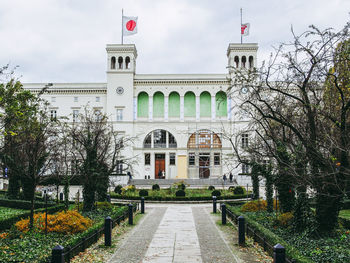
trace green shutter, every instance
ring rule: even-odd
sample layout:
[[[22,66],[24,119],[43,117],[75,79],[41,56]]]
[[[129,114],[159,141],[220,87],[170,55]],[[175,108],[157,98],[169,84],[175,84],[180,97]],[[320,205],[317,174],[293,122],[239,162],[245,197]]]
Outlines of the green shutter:
[[[215,97],[216,103],[216,116],[219,117],[223,117],[227,116],[227,97],[225,92],[221,91],[217,93]]]
[[[203,117],[210,117],[211,115],[211,96],[209,92],[202,92],[200,96],[200,116]]]
[[[171,92],[169,96],[169,117],[180,117],[180,95],[176,92]]]
[[[184,116],[187,117],[195,117],[196,115],[196,98],[194,93],[192,92],[188,92],[185,94],[184,101]]]
[[[164,97],[163,93],[159,92],[156,92],[153,97],[153,117],[164,117]]]
[[[149,97],[147,93],[145,92],[141,92],[138,96],[137,112],[137,116],[140,117],[148,117],[149,105]]]

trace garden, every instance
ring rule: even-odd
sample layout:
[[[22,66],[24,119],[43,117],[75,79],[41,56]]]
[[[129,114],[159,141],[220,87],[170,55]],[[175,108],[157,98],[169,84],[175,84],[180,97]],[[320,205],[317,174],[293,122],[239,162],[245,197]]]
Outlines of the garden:
[[[77,205],[71,204],[68,210],[65,210],[63,205],[55,205],[49,208],[49,212],[47,215],[47,226],[45,222],[46,215],[42,208],[35,210],[34,219],[34,225],[31,230],[27,209],[17,209],[6,207],[0,207],[0,224],[2,227],[0,234],[0,248],[2,252],[0,255],[0,262],[49,262],[51,257],[51,252],[53,247],[60,245],[64,247],[66,252],[72,248],[82,243],[78,250],[70,252],[70,254],[66,255],[66,259],[73,256],[96,241],[99,236],[90,240],[89,237],[96,235],[104,226],[104,221],[105,217],[109,216],[114,220],[119,221],[127,216],[127,206],[116,206],[106,202],[96,202],[94,210],[87,212],[77,212],[82,209],[83,204]],[[5,224],[8,228],[4,229]]]
[[[288,258],[302,263],[313,262],[350,262],[350,252],[349,247],[350,237],[349,220],[350,210],[341,210],[339,220],[339,227],[330,235],[319,235],[316,229],[318,224],[312,218],[315,211],[311,209],[310,222],[305,230],[300,232],[297,228],[298,222],[295,221],[298,219],[295,211],[284,213],[280,212],[280,207],[274,203],[274,212],[267,212],[267,204],[265,200],[253,200],[241,206],[227,206],[228,210],[233,213],[236,217],[243,215],[246,222],[253,231],[255,236],[262,236],[266,241],[272,245],[279,243],[283,245],[286,249],[286,254]]]
[[[217,189],[213,186],[209,186],[201,189],[192,189],[182,181],[179,182],[175,183],[166,189],[161,189],[158,184],[154,184],[151,189],[138,189],[133,185],[124,186],[119,185],[115,187],[114,192],[110,193],[112,198],[121,199],[134,200],[139,199],[144,196],[145,200],[164,201],[199,201],[212,200],[212,196],[216,196],[218,200],[237,199],[247,198],[247,193],[244,187],[238,186],[235,187],[231,186],[226,189]],[[250,196],[249,192],[248,196]]]

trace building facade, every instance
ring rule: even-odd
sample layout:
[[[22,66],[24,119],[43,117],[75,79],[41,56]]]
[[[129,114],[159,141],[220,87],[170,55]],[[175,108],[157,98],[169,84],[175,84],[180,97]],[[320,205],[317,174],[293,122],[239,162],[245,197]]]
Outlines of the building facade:
[[[227,50],[228,66],[228,72],[220,74],[136,74],[137,51],[135,45],[110,44],[106,46],[107,58],[107,83],[54,83],[44,97],[50,104],[50,113],[52,118],[67,116],[72,123],[78,114],[82,112],[87,104],[96,111],[105,113],[118,131],[135,138],[132,147],[125,150],[124,154],[137,160],[130,170],[135,179],[156,178],[222,178],[223,174],[232,173],[239,184],[246,184],[250,179],[246,174],[248,168],[239,164],[233,153],[232,146],[225,136],[239,131],[242,147],[249,143],[249,131],[245,132],[249,120],[235,112],[234,107],[242,90],[237,91],[234,96],[227,96],[226,92],[231,84],[231,73],[233,68],[252,68],[257,66],[257,44],[230,44]],[[24,83],[24,88],[34,91],[40,90],[46,84],[40,83]]]

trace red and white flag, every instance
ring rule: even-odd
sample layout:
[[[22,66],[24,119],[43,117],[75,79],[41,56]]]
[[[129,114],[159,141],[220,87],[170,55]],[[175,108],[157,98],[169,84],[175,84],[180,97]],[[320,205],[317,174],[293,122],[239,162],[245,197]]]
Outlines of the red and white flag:
[[[132,35],[137,33],[137,21],[138,17],[131,17],[123,16],[122,20],[123,28],[123,36],[127,36]]]
[[[241,27],[241,35],[246,36],[250,35],[249,34],[249,32],[250,24],[248,23],[244,24],[242,24]]]

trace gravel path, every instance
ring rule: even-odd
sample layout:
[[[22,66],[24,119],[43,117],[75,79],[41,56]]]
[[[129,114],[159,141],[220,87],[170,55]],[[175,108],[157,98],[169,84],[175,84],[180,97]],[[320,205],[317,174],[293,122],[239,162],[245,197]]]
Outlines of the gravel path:
[[[160,207],[158,208],[154,208],[148,209],[146,216],[132,231],[125,239],[108,263],[137,263],[141,262],[156,231],[164,215],[166,208],[164,207]]]
[[[221,236],[219,230],[212,219],[207,207],[192,207],[193,214],[195,222],[197,234],[199,239],[203,263],[236,263],[241,262],[232,252]]]

